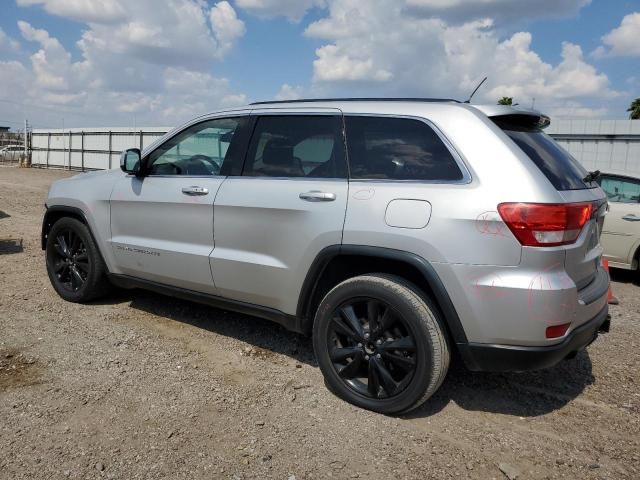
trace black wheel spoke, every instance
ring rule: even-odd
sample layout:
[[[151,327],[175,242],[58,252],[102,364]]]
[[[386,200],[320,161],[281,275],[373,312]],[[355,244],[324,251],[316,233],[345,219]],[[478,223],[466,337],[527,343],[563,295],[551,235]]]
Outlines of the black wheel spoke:
[[[412,370],[415,366],[415,361],[413,358],[386,352],[385,351],[382,355],[385,360],[407,372]]]
[[[374,300],[369,300],[367,303],[367,317],[369,324],[369,330],[372,336],[372,340],[376,338],[379,331],[378,325],[379,311],[379,303]]]
[[[362,349],[358,347],[345,347],[347,348],[339,347],[335,347],[330,353],[331,360],[334,362],[343,362],[349,358],[355,358],[355,356],[362,353]]]
[[[393,350],[401,350],[411,352],[415,351],[415,344],[412,338],[407,336],[386,343],[381,346],[382,349],[386,351]]]
[[[76,262],[87,261],[88,261],[88,256],[85,250],[84,252],[80,253],[76,256]]]
[[[361,323],[356,314],[352,305],[344,306],[340,311],[341,317],[345,320],[352,331],[356,334],[359,339],[364,339],[364,331]]]
[[[77,269],[74,267],[70,267],[71,277],[72,281],[71,279],[72,288],[75,290],[79,289],[83,284],[84,280]]]
[[[380,383],[377,369],[375,365],[375,361],[372,357],[369,362],[368,369],[368,380],[367,389],[370,395],[377,398],[379,394],[380,387]]]
[[[86,274],[89,272],[89,263],[85,261],[85,262],[78,261],[76,258],[76,266]]]
[[[374,368],[376,369],[379,380],[382,387],[389,396],[391,396],[397,391],[398,385],[382,361],[376,357],[372,357],[373,359]]]
[[[340,334],[348,337],[355,341],[360,341],[360,337],[351,329],[341,317],[332,317],[332,324],[336,332]]]
[[[360,351],[350,362],[339,371],[340,376],[345,379],[351,379],[356,377],[360,372],[361,367],[363,363],[363,355]]]
[[[394,321],[394,317],[392,312],[390,308],[386,308],[379,320],[379,331],[382,332],[388,330],[393,323]]]
[[[70,237],[70,245],[69,250],[71,254],[73,254],[77,253],[81,243],[80,237],[77,235],[71,232]]]
[[[55,262],[53,266],[54,273],[59,274],[61,274],[67,266],[67,265],[68,264],[61,260]]]
[[[57,242],[54,245],[57,252],[61,257],[66,258],[69,256],[68,251],[67,244],[63,236],[61,235],[56,238]]]

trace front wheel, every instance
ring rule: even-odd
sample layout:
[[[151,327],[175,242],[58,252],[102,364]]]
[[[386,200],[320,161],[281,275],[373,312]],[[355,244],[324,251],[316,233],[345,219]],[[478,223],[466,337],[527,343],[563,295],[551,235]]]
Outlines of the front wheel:
[[[46,263],[48,275],[52,285],[58,294],[67,301],[82,303],[95,299],[107,293],[109,285],[106,275],[106,269],[99,251],[86,225],[74,218],[64,217],[59,220],[52,226],[47,238],[46,247]]]
[[[322,300],[315,316],[313,331],[314,352],[328,387],[341,398],[357,406],[385,414],[401,414],[416,408],[433,395],[445,378],[450,360],[448,342],[436,308],[410,283],[399,277],[381,274],[353,277],[334,287]]]

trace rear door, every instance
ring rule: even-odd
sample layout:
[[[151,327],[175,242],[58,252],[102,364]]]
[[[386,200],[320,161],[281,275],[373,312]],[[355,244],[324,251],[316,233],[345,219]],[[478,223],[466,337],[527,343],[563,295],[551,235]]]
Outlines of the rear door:
[[[632,265],[634,255],[640,241],[640,180],[630,178],[622,176],[603,175],[600,181],[601,186],[607,196],[609,203],[609,212],[605,219],[602,239],[605,256],[613,263],[628,267]]]
[[[311,263],[324,247],[341,244],[348,189],[342,118],[341,111],[334,109],[302,109],[294,110],[266,109],[252,112],[255,124],[241,175],[231,176],[222,184],[215,201],[214,214],[215,246],[211,258],[212,269],[217,290],[225,297],[276,309],[289,314],[295,313],[301,287]]]
[[[111,197],[111,245],[120,273],[164,284],[207,293],[216,293],[209,263],[209,256],[213,248],[213,201],[224,179],[224,171],[238,154],[238,139],[249,116],[233,116],[207,120],[192,125],[173,136],[147,155],[145,177],[128,175],[116,184]]]

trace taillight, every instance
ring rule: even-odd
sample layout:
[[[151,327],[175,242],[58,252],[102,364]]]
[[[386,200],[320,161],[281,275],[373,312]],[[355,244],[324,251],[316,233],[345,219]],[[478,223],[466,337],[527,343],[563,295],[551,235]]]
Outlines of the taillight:
[[[546,204],[532,203],[503,203],[498,206],[498,211],[503,220],[520,243],[525,246],[548,247],[570,244],[576,241],[585,224],[589,221],[593,208],[592,203]]]
[[[547,327],[545,333],[547,338],[556,338],[564,336],[572,323],[565,323],[567,324],[558,325]]]

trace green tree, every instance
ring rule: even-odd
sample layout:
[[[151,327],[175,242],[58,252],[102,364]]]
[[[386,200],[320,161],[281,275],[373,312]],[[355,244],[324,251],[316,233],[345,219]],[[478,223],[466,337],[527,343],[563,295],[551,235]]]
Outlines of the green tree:
[[[637,98],[631,102],[629,109],[628,107],[627,112],[631,112],[629,114],[629,118],[633,120],[640,120],[640,98]]]
[[[511,97],[503,97],[499,100],[498,101],[498,105],[512,105],[513,103],[513,98]]]

